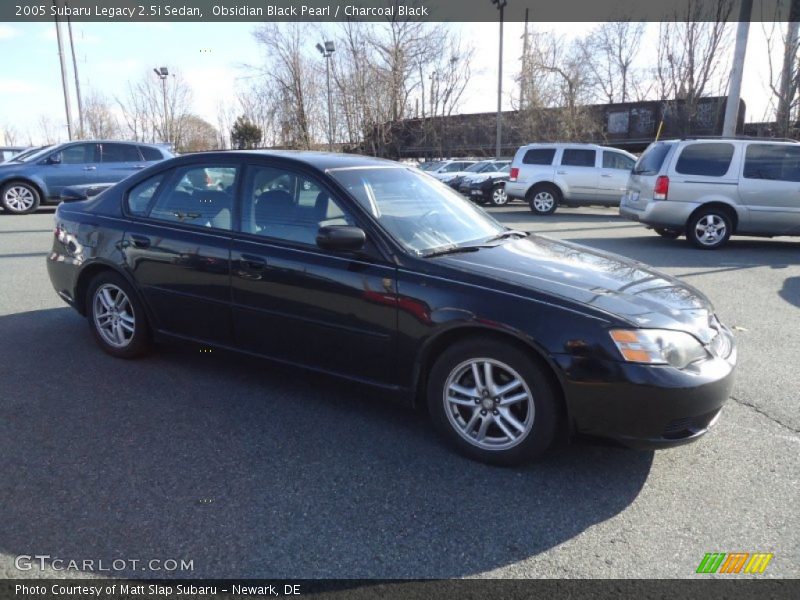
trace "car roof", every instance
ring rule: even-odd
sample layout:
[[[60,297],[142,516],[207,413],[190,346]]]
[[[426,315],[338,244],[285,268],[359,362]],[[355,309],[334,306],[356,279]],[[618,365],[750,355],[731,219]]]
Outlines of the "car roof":
[[[287,150],[216,150],[186,154],[175,160],[190,160],[200,156],[210,158],[219,158],[235,156],[244,157],[259,157],[285,159],[306,165],[322,171],[338,169],[365,167],[386,167],[407,168],[407,166],[390,160],[354,154],[336,153],[317,151]]]

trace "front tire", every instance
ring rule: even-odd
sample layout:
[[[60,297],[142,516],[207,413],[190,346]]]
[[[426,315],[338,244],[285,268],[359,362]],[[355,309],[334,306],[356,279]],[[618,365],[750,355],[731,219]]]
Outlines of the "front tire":
[[[144,309],[135,292],[125,279],[118,274],[109,271],[97,275],[90,283],[86,299],[86,312],[90,327],[99,346],[107,353],[115,357],[128,359],[137,358],[146,354],[150,347],[150,333]]]
[[[528,194],[528,200],[531,211],[535,214],[544,216],[553,214],[556,210],[558,205],[562,200],[562,196],[559,190],[551,185],[536,185]]]
[[[494,206],[505,206],[508,202],[508,197],[506,193],[503,185],[497,185],[492,189],[491,196],[491,204]]]
[[[687,239],[694,247],[707,250],[717,249],[726,244],[732,233],[732,219],[726,211],[715,208],[699,209],[689,221],[686,233]]]
[[[428,378],[427,395],[428,406],[434,426],[457,451],[474,460],[496,465],[513,465],[528,462],[542,455],[550,446],[555,436],[557,421],[557,395],[551,378],[544,368],[514,346],[491,339],[474,338],[456,344],[446,350],[433,365]]]
[[[28,183],[19,181],[6,183],[0,190],[0,201],[5,211],[12,214],[21,215],[30,213],[36,210],[40,206],[41,198],[39,191],[32,185]]]

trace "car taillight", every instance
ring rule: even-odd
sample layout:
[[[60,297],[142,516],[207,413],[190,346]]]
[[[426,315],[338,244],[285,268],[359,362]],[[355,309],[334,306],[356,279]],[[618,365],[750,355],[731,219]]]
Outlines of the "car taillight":
[[[668,194],[669,188],[669,178],[666,176],[659,176],[656,180],[653,193],[653,200],[666,200]]]
[[[519,170],[518,168],[511,168],[510,173],[510,181],[515,182],[516,182],[518,176]]]

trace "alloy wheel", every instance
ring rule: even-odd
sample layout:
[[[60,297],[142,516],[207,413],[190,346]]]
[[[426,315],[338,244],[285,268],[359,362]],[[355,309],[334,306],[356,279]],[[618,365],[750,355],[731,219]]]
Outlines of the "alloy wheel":
[[[452,370],[444,387],[443,400],[447,417],[456,432],[465,440],[483,450],[503,450],[514,447],[527,437],[533,426],[535,408],[532,394],[524,379],[510,366],[497,360],[486,358],[475,358],[461,363]]]
[[[547,191],[540,191],[533,197],[533,205],[538,212],[548,212],[553,208],[555,201],[553,194]]]
[[[28,187],[20,185],[14,185],[7,189],[3,197],[5,206],[9,209],[15,212],[24,212],[30,210],[33,206],[35,202],[35,198],[33,193]]]
[[[717,245],[723,241],[727,232],[727,226],[725,220],[717,214],[707,214],[698,220],[695,226],[695,236],[699,243],[705,246],[713,246]]]
[[[498,187],[493,190],[492,195],[492,201],[495,206],[500,206],[505,205],[508,201],[507,195],[503,187]]]
[[[130,300],[123,290],[113,284],[105,283],[96,290],[93,301],[93,320],[98,332],[104,341],[114,348],[126,348],[131,342],[135,329],[135,316]]]

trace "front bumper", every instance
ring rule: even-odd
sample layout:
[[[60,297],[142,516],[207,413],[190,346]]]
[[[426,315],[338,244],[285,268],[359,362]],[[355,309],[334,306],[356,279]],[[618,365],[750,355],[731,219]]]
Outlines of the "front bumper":
[[[729,397],[733,386],[736,360],[736,350],[734,345],[728,358],[713,358],[694,364],[691,370],[681,370],[666,366],[654,366],[612,361],[602,361],[559,354],[553,358],[562,369],[565,395],[573,432],[578,435],[607,438],[632,448],[643,449],[667,448],[692,442],[703,436],[715,423],[723,406]]]

